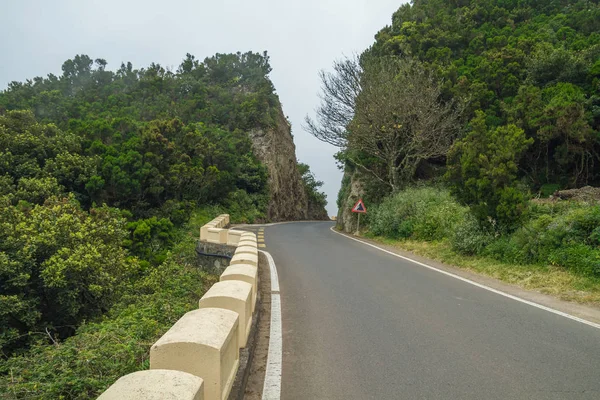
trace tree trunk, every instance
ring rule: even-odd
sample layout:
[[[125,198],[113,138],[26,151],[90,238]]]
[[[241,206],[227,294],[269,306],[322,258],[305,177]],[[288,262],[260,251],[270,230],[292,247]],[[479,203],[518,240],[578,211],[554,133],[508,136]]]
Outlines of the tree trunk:
[[[394,160],[388,161],[388,168],[389,174],[388,178],[390,185],[392,188],[392,193],[396,193],[399,189],[399,176],[397,171],[395,159]]]

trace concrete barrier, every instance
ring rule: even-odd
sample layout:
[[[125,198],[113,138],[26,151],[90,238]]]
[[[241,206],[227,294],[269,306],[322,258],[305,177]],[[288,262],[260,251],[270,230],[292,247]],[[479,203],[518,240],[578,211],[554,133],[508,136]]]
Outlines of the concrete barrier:
[[[204,400],[204,386],[201,378],[185,372],[172,370],[155,369],[135,372],[124,376],[119,379],[97,398],[100,400]]]
[[[246,282],[229,280],[215,283],[204,295],[199,302],[199,308],[220,308],[230,310],[238,313],[239,317],[238,342],[239,347],[243,349],[246,345],[252,322],[252,285]]]
[[[218,222],[218,227],[223,228],[227,227],[229,225],[230,221],[229,215],[227,214],[223,214],[216,218],[216,219]]]
[[[208,234],[207,241],[211,243],[226,244],[227,244],[227,238],[228,230],[224,229],[216,228],[208,228]]]
[[[255,309],[258,287],[257,288],[258,269],[252,265],[246,264],[239,264],[235,265],[231,265],[227,268],[225,270],[220,277],[220,281],[242,281],[248,283],[252,285],[252,313]]]
[[[238,247],[241,246],[249,246],[247,245],[254,246],[258,246],[258,242],[254,239],[243,238],[237,243]]]
[[[249,264],[255,267],[258,267],[258,256],[253,254],[245,253],[238,253],[236,252],[232,258],[230,262],[230,265],[242,264]]]
[[[238,246],[235,253],[246,253],[253,254],[258,256],[258,250],[256,245],[250,245],[246,244],[244,245]]]
[[[201,227],[200,234],[200,240],[205,241],[207,241],[208,237],[208,229],[210,228],[214,228],[216,224],[212,223],[208,223]]]
[[[100,396],[99,400],[162,400],[225,400],[229,396],[239,365],[239,348],[246,345],[252,324],[252,315],[255,309],[258,291],[258,260],[257,237],[254,233],[226,228],[230,223],[229,215],[223,214],[201,227],[199,240],[220,244],[228,244],[237,247],[230,263],[221,276],[220,280],[199,300],[199,309],[187,313],[170,328],[150,349],[150,370],[137,372],[122,377]]]
[[[239,318],[237,313],[229,310],[217,308],[204,308],[188,312],[179,320],[150,348],[150,369],[171,369],[186,372],[202,378],[204,382],[204,400],[225,400],[228,396],[239,365],[239,351],[238,340]]]
[[[229,214],[222,214],[208,223],[201,227],[200,234],[200,241],[209,241],[209,228],[216,228],[220,229],[228,226],[230,222]],[[227,241],[223,242],[214,242],[217,243],[227,243]]]
[[[236,246],[239,242],[241,238],[241,235],[245,232],[241,231],[229,229],[228,234],[227,244],[230,245]]]

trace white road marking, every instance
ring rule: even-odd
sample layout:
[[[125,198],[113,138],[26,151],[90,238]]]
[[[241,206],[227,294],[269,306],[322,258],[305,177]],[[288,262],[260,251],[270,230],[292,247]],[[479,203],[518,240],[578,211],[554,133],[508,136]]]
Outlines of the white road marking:
[[[279,284],[278,274],[275,263],[270,253],[265,251],[259,251],[264,254],[266,256],[269,263],[270,268],[271,284],[271,290],[272,292],[279,293],[280,289]]]
[[[270,253],[260,250],[266,256],[269,263],[271,278],[271,312],[270,333],[268,354],[266,371],[263,389],[262,400],[279,400],[281,395],[282,359],[282,334],[281,311],[281,302],[279,290],[279,281],[276,266]]]
[[[527,300],[521,298],[501,291],[449,272],[442,270],[426,264],[398,254],[361,240],[338,232],[332,226],[330,230],[335,233],[368,246],[372,247],[386,253],[413,263],[459,280],[511,299],[546,311],[587,325],[595,328],[600,329],[600,324],[595,323],[575,316],[531,301]]]

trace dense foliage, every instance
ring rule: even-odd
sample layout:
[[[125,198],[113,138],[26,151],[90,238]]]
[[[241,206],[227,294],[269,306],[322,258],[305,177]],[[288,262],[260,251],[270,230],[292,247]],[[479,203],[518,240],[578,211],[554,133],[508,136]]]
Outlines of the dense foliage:
[[[468,119],[475,117],[476,110],[483,110],[490,129],[513,124],[525,131],[526,137],[534,140],[523,156],[518,158],[519,174],[536,191],[543,185],[575,186],[600,182],[599,144],[597,139],[600,125],[600,5],[594,0],[567,0],[545,1],[536,0],[476,1],[415,0],[410,4],[404,5],[394,14],[392,25],[380,31],[370,53],[377,55],[407,55],[421,60],[444,80],[445,99],[459,97],[467,100]]]
[[[83,211],[72,198],[60,199],[53,196],[42,205],[31,206],[23,202],[13,207],[5,196],[0,201],[0,323],[3,327],[0,337],[0,349],[6,350],[28,342],[31,336],[50,331],[62,337],[70,335],[79,323],[86,319],[99,316],[110,307],[129,279],[134,276],[139,266],[135,260],[129,260],[126,251],[122,246],[127,234],[124,219],[120,217],[117,211],[106,207]]]
[[[184,238],[184,242],[174,249],[178,256],[171,255],[164,263],[143,274],[129,285],[126,291],[104,316],[91,322],[87,322],[78,327],[75,335],[63,340],[56,338],[48,344],[50,332],[35,333],[30,350],[24,354],[0,360],[0,398],[13,399],[27,398],[46,399],[88,399],[95,398],[120,377],[128,373],[149,368],[149,347],[161,336],[186,312],[197,308],[197,302],[207,288],[213,283],[215,278],[208,276],[195,264],[194,241]]]
[[[514,125],[502,126],[491,130],[486,126],[485,115],[479,110],[469,126],[470,130],[464,138],[456,142],[448,155],[448,171],[446,176],[452,183],[453,192],[459,200],[472,205],[473,212],[481,220],[491,218],[503,226],[510,228],[513,221],[518,221],[525,207],[526,197],[516,181],[518,170],[517,163],[523,153],[534,140],[525,136],[524,131]]]
[[[570,202],[558,203],[539,201],[530,202],[529,212],[524,218],[523,225],[511,234],[499,234],[492,229],[483,228],[465,206],[460,205],[453,197],[448,190],[436,187],[420,187],[407,189],[387,198],[381,205],[370,208],[369,225],[372,234],[398,239],[406,239],[449,242],[454,250],[460,254],[487,256],[502,262],[524,265],[553,265],[565,268],[575,274],[592,277],[600,277],[600,206]]]
[[[416,182],[446,181],[459,201],[469,207],[483,229],[511,232],[522,226],[531,194],[546,196],[560,189],[600,184],[600,4],[593,0],[560,0],[550,1],[528,0],[479,1],[465,0],[414,0],[394,12],[391,25],[377,33],[375,43],[357,59],[335,64],[351,67],[334,76],[323,75],[325,100],[320,117],[337,116],[329,110],[345,110],[350,106],[355,112],[345,119],[345,131],[324,130],[328,125],[322,124],[316,133],[342,138],[339,158],[351,174],[359,173],[365,197],[377,199],[403,189]],[[378,77],[373,60],[386,60],[392,58],[407,65],[416,64],[436,78],[440,93],[436,96],[437,110],[451,104],[462,122],[462,134],[440,152],[422,158],[410,173],[391,185],[380,177],[387,171],[407,163],[417,153],[411,137],[427,137],[414,123],[420,115],[431,115],[431,106],[399,97],[398,105],[386,110],[382,107],[384,118],[362,118],[363,114],[372,116],[373,103],[360,100],[373,89],[370,82]],[[394,93],[392,86],[405,93],[415,89],[420,73],[400,71],[379,92]],[[425,148],[430,149],[448,139],[448,135],[441,133]],[[370,148],[352,140],[353,135],[371,138]],[[411,135],[389,135],[395,130],[412,129]],[[391,154],[388,161],[376,153]]]
[[[216,55],[201,63],[189,54],[176,72],[171,72],[154,63],[147,69],[134,69],[130,63],[113,72],[105,69],[106,61],[99,59],[95,61],[84,55],[65,61],[61,77],[51,75],[22,83],[12,82],[7,90],[0,94],[0,113],[12,110],[28,109],[34,113],[8,114],[3,124],[6,137],[0,159],[0,175],[9,174],[15,185],[33,185],[40,190],[57,190],[47,178],[54,177],[66,192],[73,192],[84,207],[103,203],[131,211],[136,218],[167,217],[177,224],[184,222],[196,205],[222,201],[240,189],[251,197],[255,207],[264,207],[268,189],[266,171],[253,154],[246,130],[258,126],[268,126],[272,121],[271,113],[278,100],[268,76],[270,69],[267,55],[248,54]],[[40,179],[46,183],[25,181],[19,182],[23,178]]]
[[[600,7],[597,1],[580,0],[544,1],[533,0],[473,1],[416,0],[403,6],[393,15],[392,24],[377,33],[375,44],[361,56],[360,78],[355,85],[368,85],[372,59],[393,57],[419,63],[439,78],[442,91],[439,98],[440,103],[458,102],[464,106],[463,119],[491,132],[481,136],[523,131],[522,145],[515,144],[513,160],[516,168],[510,187],[518,180],[535,192],[600,183],[600,94]],[[356,153],[362,151],[350,143],[342,149],[350,163],[360,166],[365,174],[375,177],[383,166],[380,162]],[[433,157],[422,161],[411,176],[404,178],[404,183],[440,176],[443,158]],[[449,160],[449,166],[457,170],[464,169],[465,157],[456,156]],[[359,116],[369,104],[361,106],[360,97],[367,88],[362,87],[353,106]],[[461,185],[472,177],[453,172],[450,176],[453,183]],[[482,185],[475,197],[485,196],[489,187]],[[394,146],[404,151],[411,145],[401,141]],[[486,175],[486,171],[474,172],[475,164],[470,167],[470,174]],[[349,123],[346,135],[353,136],[353,126]],[[376,135],[380,127],[372,125],[372,135]],[[398,77],[397,82],[407,82],[407,77]],[[468,148],[470,144],[467,138],[457,144],[465,143]],[[385,148],[383,141],[379,148]]]
[[[333,75],[324,75],[324,100],[319,117],[330,124],[319,124],[312,134],[319,137],[344,139],[335,143],[342,149],[336,158],[343,163],[346,172],[338,200],[340,207],[347,205],[351,187],[370,202],[370,215],[365,219],[370,233],[391,238],[449,243],[456,253],[489,257],[504,263],[523,265],[555,265],[580,276],[600,277],[600,244],[597,240],[600,207],[597,203],[559,202],[531,199],[536,196],[544,198],[561,189],[600,184],[600,6],[598,0],[481,0],[413,0],[394,13],[392,23],[377,34],[375,43],[356,60],[335,63]],[[437,79],[440,91],[436,101],[440,108],[452,104],[461,117],[461,132],[443,152],[422,160],[409,176],[402,176],[399,184],[391,185],[380,177],[391,167],[401,165],[414,147],[411,140],[390,132],[411,127],[417,113],[430,114],[430,107],[402,99],[391,110],[381,106],[383,117],[373,119],[373,102],[363,102],[360,97],[370,93],[378,71],[372,69],[373,60],[386,60],[391,58],[408,65],[416,63]],[[399,71],[393,79],[386,79],[387,85],[410,86],[407,91],[414,90],[419,73]],[[357,146],[351,136],[367,132],[372,147]],[[391,98],[394,88],[378,88],[383,100]],[[354,113],[344,113],[345,119],[326,118],[351,107]],[[391,162],[377,155],[378,151],[392,154]],[[438,144],[448,138],[443,135],[436,135]],[[331,122],[344,121],[344,130]],[[417,128],[412,135],[425,137]],[[352,220],[341,223],[352,225]]]
[[[63,63],[63,75],[12,83],[0,95],[0,326],[0,350],[4,356],[50,351],[43,347],[51,342],[60,345],[76,332],[87,331],[101,318],[113,318],[116,306],[134,294],[145,279],[168,265],[169,253],[181,238],[181,227],[199,207],[210,205],[230,210],[242,223],[264,218],[268,203],[267,170],[254,156],[247,130],[273,124],[272,114],[279,104],[268,76],[270,69],[267,54],[219,54],[201,63],[189,54],[175,73],[156,64],[137,70],[128,62],[115,72],[106,70],[106,61],[81,55]]]

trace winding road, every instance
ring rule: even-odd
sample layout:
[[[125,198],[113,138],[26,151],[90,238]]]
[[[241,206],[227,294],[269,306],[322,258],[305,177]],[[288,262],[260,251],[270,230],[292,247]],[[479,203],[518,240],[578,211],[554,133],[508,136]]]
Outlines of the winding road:
[[[272,254],[278,269],[281,292],[283,339],[283,370],[281,399],[600,399],[600,329],[536,308],[396,257],[331,231],[332,222],[275,224],[265,228],[266,249]]]

